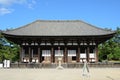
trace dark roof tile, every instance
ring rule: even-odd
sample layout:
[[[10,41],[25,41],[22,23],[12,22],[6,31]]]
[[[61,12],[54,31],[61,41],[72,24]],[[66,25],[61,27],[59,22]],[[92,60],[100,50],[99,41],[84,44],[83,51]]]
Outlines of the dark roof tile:
[[[104,35],[116,33],[112,31],[108,31],[94,26],[85,22],[78,20],[38,20],[22,27],[12,30],[4,32],[6,34],[12,35],[25,36],[91,36]]]

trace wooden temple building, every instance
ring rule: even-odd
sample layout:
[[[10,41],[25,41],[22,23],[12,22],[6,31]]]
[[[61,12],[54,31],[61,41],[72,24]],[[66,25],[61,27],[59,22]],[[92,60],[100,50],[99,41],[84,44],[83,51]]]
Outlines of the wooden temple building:
[[[21,46],[20,55],[20,61],[23,62],[45,63],[56,63],[58,62],[58,58],[61,57],[62,59],[62,63],[74,63],[87,61],[88,62],[98,62],[98,45],[113,37],[115,33],[116,32],[111,31],[103,30],[105,29],[98,28],[92,25],[82,21],[78,20],[38,20],[36,21],[19,28],[12,30],[3,32],[3,35],[9,40]]]

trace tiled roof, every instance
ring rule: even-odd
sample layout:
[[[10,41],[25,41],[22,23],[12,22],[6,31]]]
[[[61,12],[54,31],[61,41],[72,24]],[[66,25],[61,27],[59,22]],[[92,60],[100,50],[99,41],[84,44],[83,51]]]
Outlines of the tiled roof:
[[[4,34],[12,35],[23,36],[94,36],[103,35],[107,35],[115,33],[116,32],[110,31],[108,31],[94,26],[85,22],[78,20],[38,20],[22,27],[12,30],[8,31],[5,31]]]

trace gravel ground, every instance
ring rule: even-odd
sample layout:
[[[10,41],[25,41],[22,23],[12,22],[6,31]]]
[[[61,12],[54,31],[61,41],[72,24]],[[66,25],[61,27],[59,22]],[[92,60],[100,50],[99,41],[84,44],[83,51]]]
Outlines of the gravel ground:
[[[83,77],[82,73],[83,73],[81,68],[79,69],[65,69],[61,70],[55,69],[0,69],[0,80],[120,80],[120,68],[91,68],[89,69],[90,71],[89,75],[85,77],[85,76]]]

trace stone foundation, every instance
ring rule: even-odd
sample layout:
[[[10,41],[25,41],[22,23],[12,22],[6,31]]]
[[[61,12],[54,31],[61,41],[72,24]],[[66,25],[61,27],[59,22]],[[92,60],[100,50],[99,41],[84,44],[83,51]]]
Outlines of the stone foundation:
[[[11,65],[11,68],[55,68],[59,65],[56,63],[45,63],[47,64],[41,63],[11,63],[10,67]],[[120,67],[120,63],[89,63],[88,65],[91,69],[92,67],[95,68],[119,68]],[[65,64],[61,64],[63,68],[82,68],[84,64],[85,63],[63,63]]]

